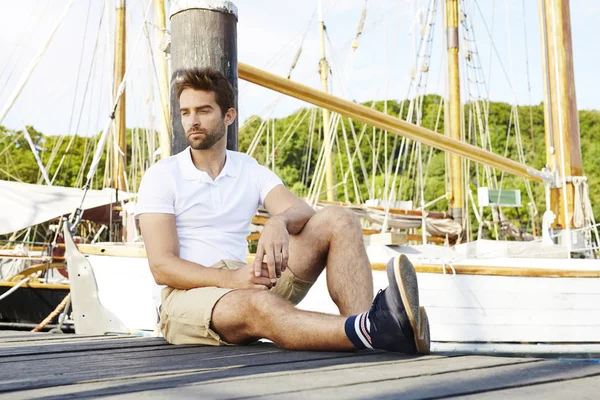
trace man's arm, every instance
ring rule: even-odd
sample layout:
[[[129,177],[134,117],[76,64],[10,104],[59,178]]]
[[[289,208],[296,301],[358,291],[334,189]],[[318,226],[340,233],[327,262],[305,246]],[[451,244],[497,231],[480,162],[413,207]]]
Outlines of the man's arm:
[[[272,216],[265,225],[259,240],[254,265],[254,270],[257,277],[262,273],[262,261],[266,258],[271,283],[275,283],[278,276],[287,268],[289,257],[289,234],[297,234],[301,232],[305,225],[316,212],[308,204],[282,185],[278,185],[271,190],[265,198],[264,204],[266,209]]]
[[[252,274],[253,268],[244,268],[234,271],[224,269],[210,268],[179,258],[179,245],[174,214],[147,213],[139,215],[140,226],[151,271],[156,283],[179,289],[190,289],[211,286],[233,288],[243,288],[266,289],[271,286],[268,278],[262,276],[256,277]]]
[[[300,233],[304,226],[316,212],[303,200],[282,185],[278,185],[272,189],[266,197],[264,202],[265,208],[272,216],[271,220],[281,220],[285,225],[289,234],[294,235]]]

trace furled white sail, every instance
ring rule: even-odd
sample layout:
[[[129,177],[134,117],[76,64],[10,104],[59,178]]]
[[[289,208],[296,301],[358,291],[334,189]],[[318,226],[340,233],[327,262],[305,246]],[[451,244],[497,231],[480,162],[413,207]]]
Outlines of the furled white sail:
[[[74,188],[30,184],[0,180],[0,234],[11,233],[73,212],[81,204],[82,189]],[[112,203],[117,201],[115,189],[106,188],[102,190],[89,190],[82,207],[85,210]],[[134,194],[119,191],[118,196],[118,201],[129,200]]]

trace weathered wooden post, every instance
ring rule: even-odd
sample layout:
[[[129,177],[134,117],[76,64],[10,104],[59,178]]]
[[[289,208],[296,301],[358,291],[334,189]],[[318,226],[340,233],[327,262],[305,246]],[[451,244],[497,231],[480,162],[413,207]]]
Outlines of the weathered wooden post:
[[[174,0],[171,5],[170,13],[171,27],[171,66],[172,70],[170,95],[172,131],[171,142],[171,154],[179,153],[188,146],[181,123],[179,109],[179,104],[174,87],[175,80],[182,75],[182,71],[188,68],[202,68],[211,67],[222,72],[233,86],[236,97],[236,111],[237,109],[238,80],[237,49],[237,8],[231,1],[223,0]],[[231,150],[237,150],[238,140],[238,125],[237,120],[229,127],[227,141],[227,148]]]

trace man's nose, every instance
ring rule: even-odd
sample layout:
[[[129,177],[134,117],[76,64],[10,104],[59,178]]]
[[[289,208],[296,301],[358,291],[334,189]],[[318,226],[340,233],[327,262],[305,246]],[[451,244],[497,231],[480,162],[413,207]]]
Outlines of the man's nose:
[[[200,120],[197,114],[195,113],[191,113],[190,121],[191,125],[195,126],[200,124]]]

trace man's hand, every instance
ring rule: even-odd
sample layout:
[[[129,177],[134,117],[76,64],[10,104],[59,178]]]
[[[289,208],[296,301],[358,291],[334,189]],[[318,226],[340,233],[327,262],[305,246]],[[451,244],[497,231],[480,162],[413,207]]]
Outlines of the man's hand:
[[[231,279],[229,283],[229,287],[237,289],[258,289],[265,290],[270,289],[273,285],[270,280],[267,265],[263,263],[261,264],[260,275],[255,275],[254,262],[231,272]]]
[[[255,259],[253,263],[255,276],[259,277],[263,274],[262,270],[263,260],[265,257],[268,270],[268,277],[271,283],[275,284],[283,271],[287,268],[289,257],[289,232],[288,232],[285,219],[278,216],[270,218],[265,225],[259,240]]]

